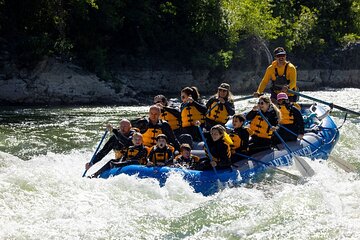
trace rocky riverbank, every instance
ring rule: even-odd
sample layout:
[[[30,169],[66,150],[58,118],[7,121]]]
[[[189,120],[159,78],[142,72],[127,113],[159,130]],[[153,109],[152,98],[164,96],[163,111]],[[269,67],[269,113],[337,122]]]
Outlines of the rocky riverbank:
[[[249,71],[228,71],[218,80],[210,76],[209,71],[200,71],[182,70],[176,71],[164,70],[120,71],[115,74],[113,81],[103,81],[96,76],[71,63],[64,63],[51,58],[43,60],[32,72],[20,71],[0,74],[0,97],[1,105],[61,105],[84,104],[102,104],[135,105],[145,103],[146,96],[160,93],[167,95],[178,95],[183,86],[197,86],[202,94],[212,94],[222,80],[231,84],[233,94],[252,93],[257,87],[262,77],[263,72],[256,73]],[[349,87],[360,88],[360,69],[341,70],[319,69],[312,70],[298,70],[298,85],[301,90],[314,90],[326,87],[337,88]]]

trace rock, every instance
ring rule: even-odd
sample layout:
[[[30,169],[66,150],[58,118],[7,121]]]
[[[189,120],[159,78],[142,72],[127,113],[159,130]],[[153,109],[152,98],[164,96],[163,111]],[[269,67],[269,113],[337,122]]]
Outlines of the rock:
[[[64,63],[52,58],[44,58],[31,73],[25,70],[17,70],[9,63],[4,64],[7,68],[0,69],[0,100],[2,105],[13,104],[35,104],[48,105],[71,104],[120,104],[124,105],[135,104],[151,104],[152,95],[161,94],[169,96],[179,96],[182,88],[188,86],[197,86],[201,95],[210,95],[215,93],[220,82],[228,82],[231,86],[231,91],[235,94],[246,94],[255,92],[262,78],[262,71],[257,74],[253,71],[230,70],[220,74],[212,74],[206,70],[155,70],[119,71],[115,73],[113,81],[102,81],[95,75],[71,63]],[[360,87],[360,70],[354,69],[342,70],[320,69],[298,70],[298,85],[301,90],[316,90],[326,87]]]

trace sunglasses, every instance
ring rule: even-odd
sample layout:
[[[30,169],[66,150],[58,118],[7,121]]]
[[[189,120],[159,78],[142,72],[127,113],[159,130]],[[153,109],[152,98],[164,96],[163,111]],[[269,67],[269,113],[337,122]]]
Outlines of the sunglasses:
[[[264,105],[266,103],[262,101],[257,103],[260,105]]]
[[[279,58],[287,56],[284,54],[278,54],[280,55],[276,55],[276,58]]]

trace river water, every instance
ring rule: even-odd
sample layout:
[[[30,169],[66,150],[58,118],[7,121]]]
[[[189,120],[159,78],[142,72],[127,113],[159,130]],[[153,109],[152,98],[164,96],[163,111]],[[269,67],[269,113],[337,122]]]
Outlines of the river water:
[[[100,107],[28,108],[0,108],[0,239],[360,239],[360,157],[360,118],[348,117],[340,131],[340,139],[332,153],[332,157],[346,160],[357,168],[357,173],[346,173],[331,162],[312,161],[310,164],[317,174],[303,184],[297,184],[281,177],[274,177],[260,182],[237,188],[226,188],[217,194],[206,197],[193,191],[191,187],[177,175],[170,176],[165,186],[161,188],[155,180],[120,175],[111,179],[89,179],[81,177],[84,170],[84,164],[90,160],[104,132],[105,123],[110,122],[116,125],[121,117],[133,118],[146,115],[148,107],[137,107],[106,106]],[[356,111],[360,109],[360,96],[359,89],[347,89],[303,93]],[[237,112],[251,108],[256,99],[236,102]],[[336,123],[341,126],[344,118],[343,112],[334,109],[333,115]],[[288,170],[296,174],[296,169]]]

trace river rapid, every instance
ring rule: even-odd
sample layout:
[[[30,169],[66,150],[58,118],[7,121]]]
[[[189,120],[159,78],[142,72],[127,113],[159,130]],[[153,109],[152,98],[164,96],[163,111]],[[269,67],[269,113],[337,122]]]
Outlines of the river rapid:
[[[146,115],[149,106],[139,107],[104,106],[100,107],[26,108],[0,108],[0,239],[213,239],[360,239],[360,157],[360,117],[348,117],[340,131],[340,138],[331,155],[349,162],[357,168],[357,173],[347,173],[340,169],[330,161],[307,161],[316,172],[315,176],[301,184],[297,184],[283,177],[275,176],[259,182],[236,188],[226,188],[218,193],[206,197],[197,193],[178,175],[171,175],[164,187],[159,187],[157,181],[150,179],[138,179],[134,176],[121,175],[107,180],[82,178],[85,163],[90,160],[104,132],[104,125],[108,122],[117,125],[119,119],[126,117],[131,119]],[[359,89],[341,89],[302,93],[356,111],[360,109],[360,96]],[[249,109],[256,103],[256,99],[236,102],[236,113]],[[343,123],[344,112],[334,109],[332,115],[339,126]],[[289,168],[290,172],[297,174],[296,169]],[[300,100],[304,102],[312,102],[305,99]],[[112,153],[106,157],[111,159]]]

